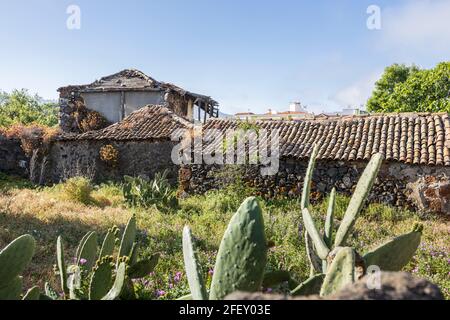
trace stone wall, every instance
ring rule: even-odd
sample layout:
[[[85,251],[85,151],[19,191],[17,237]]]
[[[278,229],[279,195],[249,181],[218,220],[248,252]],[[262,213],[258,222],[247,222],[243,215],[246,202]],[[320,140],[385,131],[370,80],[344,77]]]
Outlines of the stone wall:
[[[171,151],[173,147],[173,142],[169,141],[127,141],[123,142],[113,141],[94,141],[85,140],[81,141],[61,141],[55,142],[50,151],[50,169],[47,180],[55,183],[71,177],[80,175],[87,176],[98,182],[107,180],[118,181],[122,180],[124,175],[137,176],[142,176],[146,178],[153,178],[155,173],[164,171],[165,169],[169,170],[168,178],[172,183],[176,183],[178,175],[178,167],[172,164],[171,155]],[[119,154],[117,165],[113,167],[100,159],[100,148],[109,144],[117,149]]]
[[[0,134],[0,171],[8,174],[12,174],[21,176],[26,177],[28,176],[28,159],[24,152],[22,148],[20,139],[16,138],[8,138]]]
[[[438,166],[415,166],[398,163],[384,163],[381,169],[376,182],[369,197],[369,201],[389,204],[397,207],[408,208],[414,210],[430,211],[439,213],[450,214],[450,168]],[[240,168],[238,174],[246,184],[256,189],[257,195],[267,198],[284,197],[300,197],[307,165],[307,161],[300,161],[286,160],[281,162],[278,174],[273,176],[260,176],[259,166],[248,166]],[[365,162],[318,161],[314,173],[311,197],[312,201],[318,201],[328,194],[334,186],[340,194],[351,195],[362,172],[366,166]],[[233,179],[233,174],[226,171],[236,172],[236,168],[226,168],[216,165],[194,165],[181,167],[179,177],[181,190],[188,193],[203,193],[208,190],[221,188]]]

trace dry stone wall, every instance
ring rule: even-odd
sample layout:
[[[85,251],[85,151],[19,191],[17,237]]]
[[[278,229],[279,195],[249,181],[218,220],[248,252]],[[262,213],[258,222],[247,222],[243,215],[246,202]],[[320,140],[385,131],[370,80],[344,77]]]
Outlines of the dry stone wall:
[[[376,182],[369,196],[369,201],[383,203],[402,208],[414,210],[428,211],[450,215],[450,168],[441,166],[416,166],[398,163],[390,162],[383,165]],[[262,176],[258,166],[241,166],[239,175],[246,184],[256,189],[257,195],[267,198],[286,197],[300,197],[307,165],[307,161],[284,160],[280,164],[279,172],[272,176]],[[340,194],[351,195],[361,174],[366,166],[366,162],[318,161],[314,172],[311,199],[316,202],[328,194],[334,186]],[[221,188],[231,181],[233,175],[225,173],[231,168],[215,165],[193,165],[181,167],[179,176],[180,188],[187,193],[203,193],[208,190]]]
[[[28,176],[28,164],[29,160],[25,154],[22,148],[20,139],[16,138],[8,138],[0,134],[0,171],[9,174],[19,175],[24,177]]]
[[[126,142],[102,140],[84,140],[76,141],[56,141],[52,147],[50,155],[51,166],[51,172],[49,172],[48,179],[53,182],[58,182],[74,176],[81,175],[89,177],[96,181],[105,181],[107,180],[118,181],[122,180],[124,175],[137,176],[141,176],[148,179],[153,178],[155,173],[164,171],[166,168],[169,172],[168,177],[171,182],[176,183],[178,175],[178,167],[174,166],[170,157],[173,144],[171,141],[126,141]],[[100,159],[100,149],[106,145],[112,145],[118,152],[117,165],[113,166],[105,162]]]

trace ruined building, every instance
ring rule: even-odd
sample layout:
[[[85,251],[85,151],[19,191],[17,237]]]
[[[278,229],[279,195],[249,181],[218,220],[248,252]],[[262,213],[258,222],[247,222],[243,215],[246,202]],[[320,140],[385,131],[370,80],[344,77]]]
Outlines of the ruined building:
[[[94,129],[101,129],[110,124],[120,122],[133,112],[147,105],[166,105],[176,114],[190,121],[205,121],[210,118],[218,117],[218,103],[207,96],[190,92],[172,84],[158,81],[137,70],[127,69],[112,75],[104,77],[88,85],[71,85],[57,89],[60,95],[60,127],[65,132],[85,132]]]

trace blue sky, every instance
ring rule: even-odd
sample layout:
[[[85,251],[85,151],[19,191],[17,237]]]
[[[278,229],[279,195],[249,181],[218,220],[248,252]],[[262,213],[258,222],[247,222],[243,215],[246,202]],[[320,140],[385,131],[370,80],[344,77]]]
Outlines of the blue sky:
[[[441,61],[448,61],[450,56],[450,1],[442,0],[401,1],[355,0],[328,1],[260,0],[131,0],[127,1],[81,0],[41,0],[37,1],[13,0],[0,0],[0,90],[10,91],[14,88],[25,88],[46,98],[57,98],[56,88],[64,85],[89,83],[100,77],[128,68],[136,68],[159,80],[174,83],[192,91],[209,95],[220,102],[222,111],[228,113],[251,110],[255,112],[263,112],[270,108],[280,111],[286,110],[290,101],[297,100],[307,105],[309,110],[315,112],[339,110],[348,105],[356,105],[364,103],[385,66],[395,63],[412,63],[429,68]],[[67,7],[74,4],[81,8],[81,30],[70,30],[66,27]],[[366,11],[369,5],[378,5],[381,10],[381,30],[369,30],[365,24],[369,16]]]

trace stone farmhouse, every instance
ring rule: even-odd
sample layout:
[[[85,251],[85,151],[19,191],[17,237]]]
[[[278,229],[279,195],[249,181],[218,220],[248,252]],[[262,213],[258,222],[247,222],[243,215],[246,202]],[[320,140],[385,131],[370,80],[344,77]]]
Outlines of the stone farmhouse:
[[[218,103],[207,96],[190,92],[172,84],[158,81],[137,70],[131,69],[126,69],[115,74],[104,77],[88,85],[71,85],[57,89],[60,95],[60,128],[66,132],[78,132],[83,131],[81,123],[84,117],[90,112],[97,112],[104,117],[107,123],[112,124],[123,120],[133,112],[147,105],[168,105],[174,113],[191,121],[195,118],[199,121],[218,116]]]

